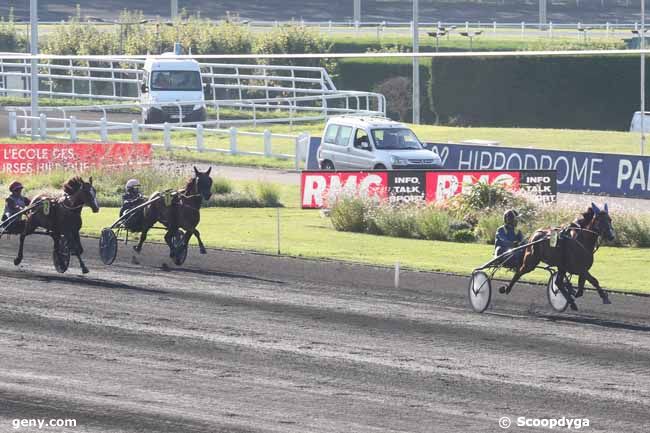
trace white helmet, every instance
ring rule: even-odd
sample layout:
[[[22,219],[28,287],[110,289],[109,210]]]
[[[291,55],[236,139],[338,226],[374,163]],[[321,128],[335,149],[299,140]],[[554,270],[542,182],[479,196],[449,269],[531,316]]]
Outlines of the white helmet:
[[[129,180],[128,180],[125,187],[127,191],[131,189],[139,189],[140,185],[139,181],[136,179],[131,179]]]

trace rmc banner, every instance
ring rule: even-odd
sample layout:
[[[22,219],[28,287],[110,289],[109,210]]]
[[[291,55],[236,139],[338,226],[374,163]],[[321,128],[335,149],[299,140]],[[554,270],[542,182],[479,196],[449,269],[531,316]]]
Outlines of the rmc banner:
[[[556,195],[555,171],[496,171],[492,170],[474,171],[461,171],[439,170],[434,171],[416,170],[399,170],[397,171],[302,171],[301,176],[301,200],[302,208],[326,208],[342,194],[356,196],[376,197],[391,203],[442,201],[460,193],[467,188],[479,182],[486,182],[490,184],[504,184],[515,190],[524,190],[537,195],[546,200],[554,200]]]
[[[559,192],[572,192],[650,198],[650,157],[627,155],[560,151],[473,145],[430,143],[427,147],[438,153],[442,160],[444,169],[473,170],[557,170],[557,186]]]

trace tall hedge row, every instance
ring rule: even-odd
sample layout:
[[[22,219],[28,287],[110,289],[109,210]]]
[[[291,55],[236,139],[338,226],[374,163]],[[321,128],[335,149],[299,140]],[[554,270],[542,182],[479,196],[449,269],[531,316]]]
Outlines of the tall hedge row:
[[[581,57],[558,57],[539,58],[525,57],[503,58],[453,58],[435,59],[421,67],[422,105],[422,122],[435,124],[436,116],[441,124],[472,126],[562,128],[574,129],[627,130],[633,113],[639,106],[639,59],[635,56]],[[383,80],[395,76],[411,77],[411,62],[389,63],[378,60],[352,59],[341,62],[338,84],[341,88],[360,90],[373,90]],[[650,76],[650,68],[645,75]]]

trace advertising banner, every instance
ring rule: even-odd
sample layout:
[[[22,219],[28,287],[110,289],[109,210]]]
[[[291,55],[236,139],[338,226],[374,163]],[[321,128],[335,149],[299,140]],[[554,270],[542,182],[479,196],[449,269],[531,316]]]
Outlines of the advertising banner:
[[[472,170],[555,170],[557,174],[557,187],[559,192],[587,193],[646,198],[650,198],[650,157],[627,155],[579,152],[560,151],[494,146],[450,144],[446,143],[429,143],[428,146],[441,157],[444,169]]]
[[[397,171],[374,171],[362,172],[344,171],[340,172],[328,171],[303,171],[301,175],[301,208],[320,208],[327,207],[342,194],[346,194],[370,197],[377,197],[390,203],[425,202],[441,201],[461,193],[472,185],[481,182],[504,184],[515,190],[525,190],[553,201],[557,193],[555,171],[492,171],[488,170],[478,171],[438,170],[434,171],[416,170],[399,170]]]
[[[83,143],[48,143],[46,144],[0,144],[0,172],[16,174],[27,174],[50,171],[54,169],[64,169],[78,171],[83,171],[90,168],[99,167],[105,167],[143,165],[151,163],[152,148],[150,144],[138,143],[116,143],[112,144],[104,143],[95,144]]]

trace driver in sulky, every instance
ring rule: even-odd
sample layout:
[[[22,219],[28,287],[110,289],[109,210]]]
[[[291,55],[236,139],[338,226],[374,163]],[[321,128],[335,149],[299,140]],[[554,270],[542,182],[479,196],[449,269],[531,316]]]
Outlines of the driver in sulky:
[[[523,235],[521,231],[516,228],[518,215],[517,210],[511,209],[505,212],[503,217],[504,225],[498,228],[495,238],[495,257],[502,255],[511,249],[521,245],[523,242]],[[521,264],[524,253],[523,249],[514,253],[511,257],[507,257],[503,265],[510,268],[516,268]]]

